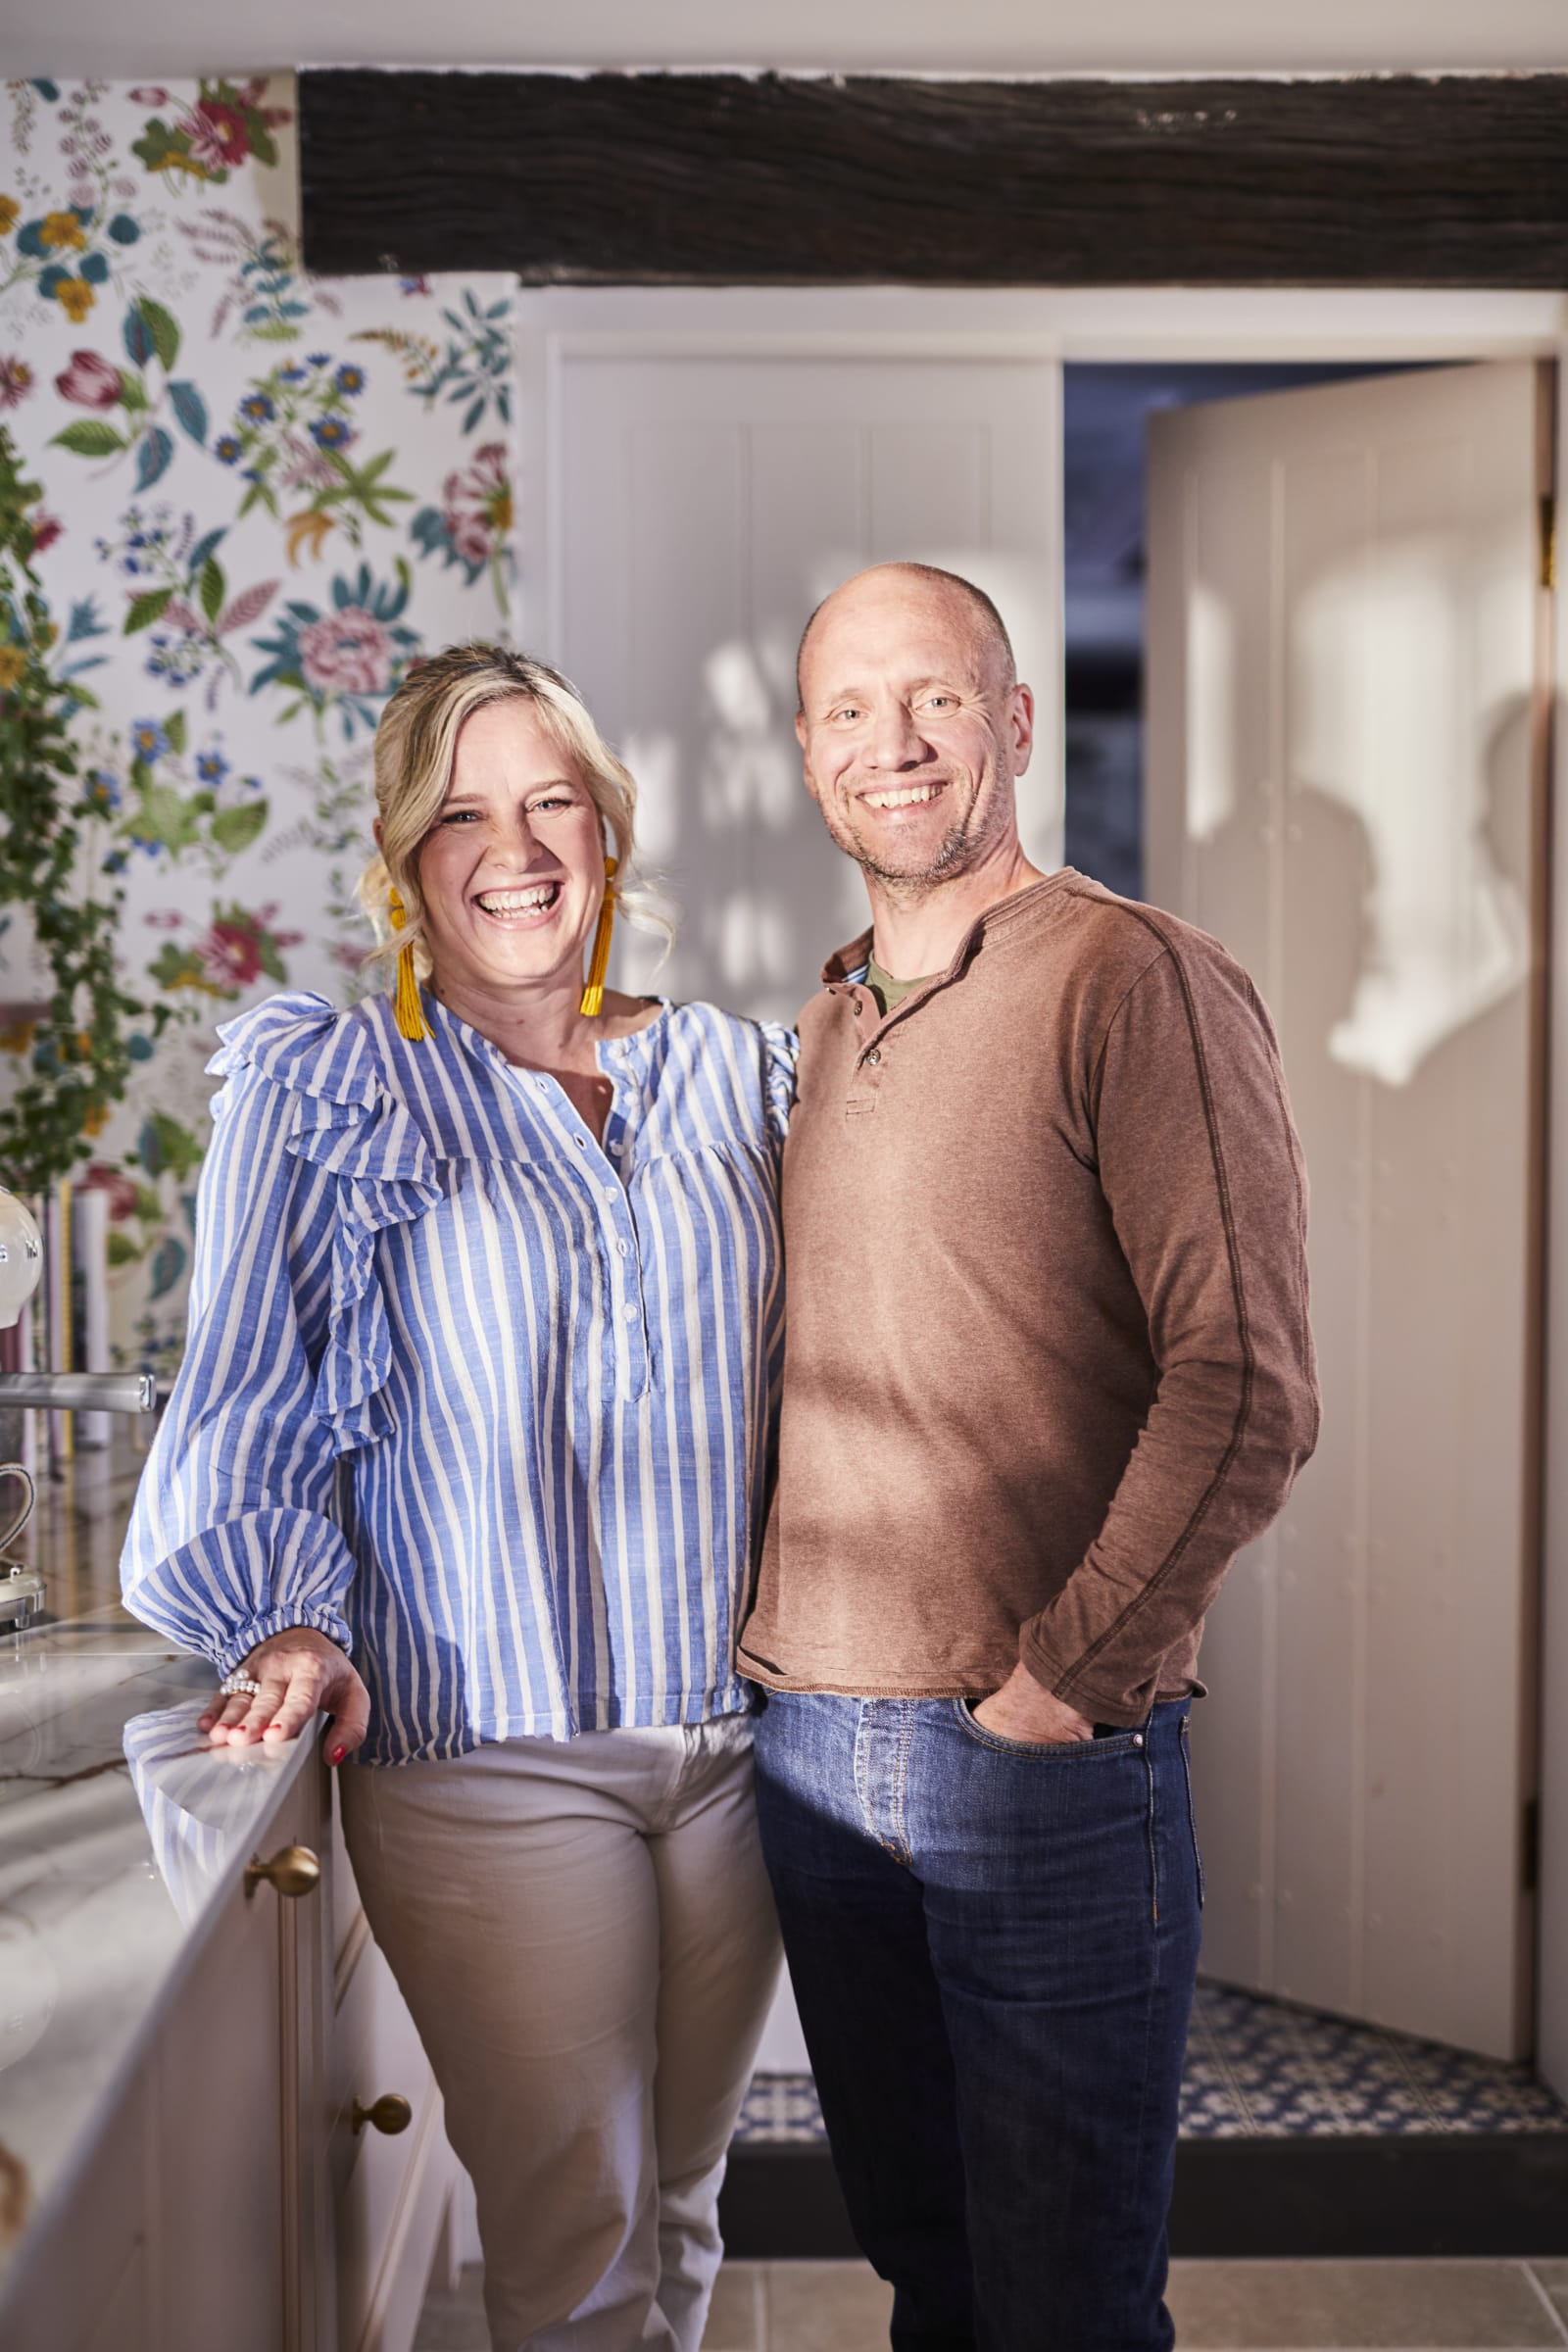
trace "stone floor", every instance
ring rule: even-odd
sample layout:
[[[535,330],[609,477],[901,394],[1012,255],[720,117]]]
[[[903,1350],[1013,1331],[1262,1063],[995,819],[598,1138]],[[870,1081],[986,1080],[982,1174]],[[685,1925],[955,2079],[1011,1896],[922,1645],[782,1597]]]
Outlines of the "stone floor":
[[[1256,2262],[1178,2262],[1173,2267],[1169,2299],[1183,2352],[1525,2352],[1525,2347],[1568,2347],[1568,2261]],[[865,2266],[854,2262],[726,2264],[718,2283],[703,2352],[878,2352],[887,2343],[888,2291]],[[476,2270],[466,2271],[457,2291],[428,2298],[415,2352],[489,2352]]]

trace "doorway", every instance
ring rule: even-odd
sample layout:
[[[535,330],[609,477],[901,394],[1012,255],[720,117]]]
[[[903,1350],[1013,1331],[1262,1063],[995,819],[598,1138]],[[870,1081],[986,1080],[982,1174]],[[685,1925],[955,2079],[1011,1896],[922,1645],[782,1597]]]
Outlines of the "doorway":
[[[1145,592],[1148,559],[1148,427],[1151,416],[1168,410],[1399,370],[1360,363],[1219,363],[1189,361],[1164,364],[1068,363],[1062,369],[1063,770],[1065,861],[1125,897],[1144,898],[1144,776]]]
[[[534,297],[543,393],[539,462],[552,520],[535,638],[572,666],[568,615],[589,583],[561,525],[564,450],[584,416],[585,366],[658,364],[671,382],[671,362],[702,373],[743,360],[757,390],[768,376],[800,388],[809,363],[1000,365],[1038,381],[1032,428],[1038,468],[1059,483],[1054,385],[1108,367],[1227,368],[1250,348],[1283,355],[1251,362],[1272,371],[1303,367],[1317,382],[1413,365],[1552,347],[1551,322],[1514,298],[1365,298],[1292,296],[915,297],[846,291],[840,296],[588,294]],[[697,940],[711,991],[754,1010],[788,1013],[810,986],[816,940],[838,941],[858,925],[836,873],[791,883],[794,924],[774,923],[770,950],[753,876],[727,869],[718,900],[726,915]],[[728,678],[704,677],[710,708],[698,730],[728,729],[728,754],[710,770],[710,804],[719,776],[748,778],[754,816],[765,804],[782,813],[795,766],[780,648],[764,632],[756,640],[754,668],[729,661]],[[1149,838],[1129,816],[1128,775],[1137,776],[1137,747],[1123,727],[1120,814],[1092,809],[1088,761],[1065,760],[1076,863],[1122,858],[1104,876],[1128,887],[1129,858],[1147,858]],[[1062,672],[1067,722],[1130,717],[1125,668],[1091,659],[1067,616]],[[608,710],[646,777],[698,772],[665,717],[638,738],[638,712]],[[874,536],[834,545],[833,577],[883,549]],[[976,570],[985,555],[971,536],[968,560],[949,532],[938,549],[909,550]],[[1043,627],[1063,627],[1051,602],[1058,584],[1054,576],[1034,581]],[[782,870],[805,845],[760,835],[771,865]],[[760,511],[754,487],[732,503],[726,532]],[[1035,808],[1042,832],[1056,821],[1046,779]],[[1085,847],[1084,822],[1098,815],[1102,839]],[[580,659],[577,671],[593,698],[603,700]],[[733,463],[705,472],[734,482]],[[804,612],[805,579],[791,601]],[[699,422],[710,444],[714,417]],[[770,421],[787,426],[788,404]]]

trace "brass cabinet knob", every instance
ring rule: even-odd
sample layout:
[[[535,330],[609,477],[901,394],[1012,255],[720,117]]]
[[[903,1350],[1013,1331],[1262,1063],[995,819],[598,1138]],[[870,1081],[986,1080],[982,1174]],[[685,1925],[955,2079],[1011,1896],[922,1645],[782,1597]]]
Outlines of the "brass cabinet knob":
[[[403,2094],[389,2093],[380,2097],[368,2107],[356,2098],[352,2108],[352,2130],[357,2136],[368,2123],[383,2134],[394,2135],[406,2131],[413,2121],[413,2106]]]
[[[295,1844],[282,1848],[265,1863],[257,1857],[248,1864],[244,1874],[244,1885],[247,1897],[254,1893],[259,1883],[267,1882],[281,1896],[297,1898],[314,1890],[319,1883],[321,1873],[318,1857],[307,1846]]]

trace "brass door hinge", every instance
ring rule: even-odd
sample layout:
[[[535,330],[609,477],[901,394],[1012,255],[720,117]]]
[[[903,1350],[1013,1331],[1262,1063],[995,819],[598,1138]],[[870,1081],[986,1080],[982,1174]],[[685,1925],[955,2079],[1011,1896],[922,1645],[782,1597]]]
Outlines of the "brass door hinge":
[[[1541,1834],[1541,1810],[1539,1798],[1533,1797],[1525,1801],[1522,1817],[1521,1855],[1521,1883],[1524,1893],[1535,1893],[1539,1887]]]
[[[1540,586],[1546,591],[1554,591],[1557,585],[1556,539],[1556,502],[1552,493],[1543,493],[1539,503],[1540,530]]]

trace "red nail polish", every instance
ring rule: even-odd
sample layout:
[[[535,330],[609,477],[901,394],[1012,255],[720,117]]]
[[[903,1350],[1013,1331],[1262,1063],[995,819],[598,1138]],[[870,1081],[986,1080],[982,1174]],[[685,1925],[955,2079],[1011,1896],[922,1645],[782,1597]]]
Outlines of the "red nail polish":
[[[348,1751],[344,1746],[338,1745],[331,1751],[329,1762],[335,1766],[345,1760]]]

